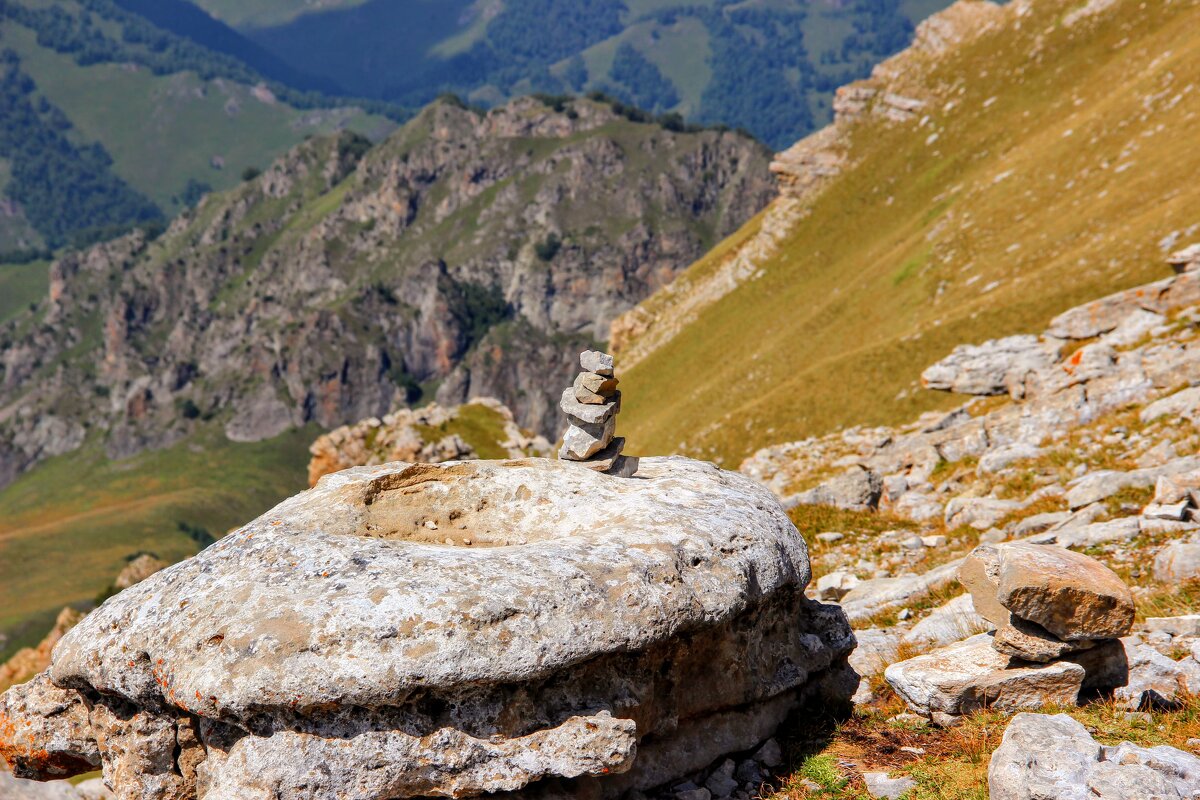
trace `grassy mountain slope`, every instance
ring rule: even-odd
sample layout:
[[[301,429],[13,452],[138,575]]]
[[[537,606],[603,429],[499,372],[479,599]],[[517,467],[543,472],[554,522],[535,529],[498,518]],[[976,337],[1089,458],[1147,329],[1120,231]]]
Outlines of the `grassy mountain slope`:
[[[4,601],[0,608],[0,631],[9,635],[11,651],[43,635],[57,611],[67,604],[85,604],[102,591],[131,555],[149,551],[173,563],[194,553],[207,541],[204,534],[217,538],[233,527],[257,516],[284,498],[306,488],[307,448],[317,432],[311,427],[294,430],[272,440],[250,444],[231,443],[222,436],[204,432],[169,449],[144,454],[118,462],[109,461],[95,441],[72,454],[54,459],[0,492],[0,580]]]
[[[264,27],[288,23],[305,14],[316,13],[333,9],[348,8],[360,5],[367,0],[196,0],[196,5],[202,8],[215,18],[237,28],[247,28]]]
[[[1,98],[0,157],[8,161],[0,187],[0,252],[58,246],[81,237],[93,241],[109,230],[168,216],[195,202],[205,190],[229,188],[240,181],[243,169],[262,166],[306,137],[349,127],[380,137],[395,124],[354,107],[271,83],[237,59],[170,34],[109,0],[5,0],[0,3],[0,48],[5,60]]]
[[[298,70],[332,79],[350,92],[409,105],[421,105],[443,91],[454,91],[487,105],[527,92],[570,93],[603,90],[649,110],[679,112],[696,121],[745,127],[773,146],[784,146],[827,120],[830,95],[835,86],[865,75],[875,62],[905,46],[916,22],[946,4],[941,0],[854,0],[844,3],[784,0],[768,3],[711,0],[665,3],[651,0],[507,0],[503,3],[480,0],[373,0],[361,3],[334,3],[320,12],[291,0],[259,0],[250,16],[234,12],[224,0],[195,0],[210,13],[241,27],[242,32]],[[273,15],[288,21],[263,26],[256,21]]]
[[[918,373],[957,344],[1042,328],[1051,315],[1087,299],[1163,276],[1162,253],[1173,241],[1200,234],[1199,148],[1195,147],[1200,90],[1200,4],[1188,2],[1118,0],[1112,4],[1043,0],[994,10],[963,4],[979,34],[938,52],[939,29],[928,29],[930,45],[897,58],[859,88],[878,89],[873,108],[849,115],[810,148],[844,160],[840,174],[806,195],[765,256],[750,259],[753,274],[728,293],[713,281],[736,256],[761,244],[762,215],[636,312],[641,322],[619,344],[626,357],[622,429],[635,451],[696,453],[732,465],[759,447],[855,424],[896,423],[953,399],[919,389]],[[925,106],[898,123],[878,113],[885,91],[923,100]]]

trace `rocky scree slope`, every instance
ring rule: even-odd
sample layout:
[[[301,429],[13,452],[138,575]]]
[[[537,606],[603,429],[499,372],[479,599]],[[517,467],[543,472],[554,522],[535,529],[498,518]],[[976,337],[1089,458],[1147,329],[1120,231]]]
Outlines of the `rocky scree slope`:
[[[438,463],[449,461],[535,457],[549,457],[553,451],[546,438],[521,429],[514,422],[511,411],[492,398],[476,398],[460,406],[445,408],[435,403],[416,409],[400,409],[381,418],[373,417],[340,427],[316,439],[309,448],[308,483],[311,488],[325,475],[355,466],[371,466],[397,461],[413,463]]]
[[[611,338],[628,390],[625,430],[633,451],[688,453],[734,465],[760,447],[860,424],[900,424],[949,401],[918,389],[920,370],[960,343],[1040,328],[1048,318],[1082,301],[1155,279],[1160,256],[1195,233],[1200,151],[1193,145],[1200,104],[1200,9],[1196,2],[1047,0],[999,5],[963,0],[919,25],[913,46],[877,67],[870,78],[838,91],[835,123],[780,155],[774,165],[784,187],[769,209],[615,324]]]
[[[310,140],[238,189],[208,198],[153,242],[137,233],[55,261],[47,300],[0,329],[0,485],[44,458],[78,448],[88,436],[102,437],[113,459],[177,441],[211,419],[234,441],[263,440],[310,421],[327,428],[389,411],[427,389],[447,404],[486,394],[506,403],[522,426],[553,434],[556,397],[526,387],[562,385],[571,370],[569,354],[605,336],[613,318],[665,283],[715,241],[734,230],[766,203],[772,193],[766,154],[757,142],[730,132],[679,133],[617,117],[607,105],[579,100],[557,111],[529,98],[481,115],[444,101],[434,104],[376,148],[352,134]]]
[[[1106,747],[1127,738],[1200,752],[1200,732],[1193,724],[1200,685],[1200,380],[1200,245],[1174,251],[1167,260],[1177,274],[1069,309],[1051,320],[1043,332],[959,346],[922,373],[926,386],[972,400],[948,412],[930,412],[904,427],[860,427],[760,450],[740,468],[774,489],[811,545],[814,597],[838,602],[854,626],[858,645],[849,662],[862,677],[856,697],[858,723],[890,729],[927,725],[1003,728],[1005,713],[1057,708],[1104,730]],[[1077,780],[1050,769],[1045,797],[1064,798],[1094,782],[1096,797],[1144,797],[1118,791],[1103,776],[1141,763],[1163,773],[1142,778],[1171,787],[1162,797],[1187,797],[1200,761],[1187,753],[1130,755],[1097,746]],[[974,797],[987,779],[978,759],[963,765],[962,794],[935,793],[940,760],[915,751],[897,760],[861,751],[842,771],[848,778],[885,768],[921,797]],[[1030,768],[1007,748],[991,759],[994,797],[1024,798],[1018,787]],[[1043,750],[1074,759],[1072,740],[1048,731]],[[931,743],[951,734],[920,733],[912,744]]]

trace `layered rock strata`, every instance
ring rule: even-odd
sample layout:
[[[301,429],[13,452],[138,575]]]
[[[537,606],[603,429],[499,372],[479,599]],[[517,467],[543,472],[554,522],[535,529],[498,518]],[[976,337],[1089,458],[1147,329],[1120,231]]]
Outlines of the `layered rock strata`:
[[[804,598],[811,571],[804,542],[770,493],[741,476],[683,458],[642,459],[637,482],[549,460],[382,465],[336,473],[192,558],[110,599],[59,642],[50,670],[0,697],[0,751],[18,776],[46,780],[101,768],[121,800],[302,798],[457,797],[520,791],[520,797],[576,796],[609,797],[658,786],[766,741],[789,713],[811,702],[850,695],[856,679],[845,661],[855,641],[840,610]]]
[[[563,391],[559,407],[567,417],[568,427],[563,436],[563,443],[558,454],[560,459],[584,464],[594,470],[630,477],[637,471],[638,460],[621,455],[626,440],[615,436],[616,418],[621,406],[621,394],[616,388],[619,382],[615,376],[613,356],[597,351],[588,350],[580,354],[580,365],[583,371],[578,374],[572,386]]]

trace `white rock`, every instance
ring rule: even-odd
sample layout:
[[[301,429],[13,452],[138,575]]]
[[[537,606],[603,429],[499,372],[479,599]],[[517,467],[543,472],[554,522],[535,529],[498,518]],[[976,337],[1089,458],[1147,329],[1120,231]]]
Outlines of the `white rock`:
[[[843,571],[838,571],[818,577],[816,591],[818,599],[838,601],[859,583],[859,579],[851,573]]]
[[[1054,716],[1022,713],[1015,716],[1007,727],[1001,744],[992,755],[987,773],[990,800],[1194,800],[1200,787],[1200,758],[1168,746],[1144,748],[1125,742],[1115,747],[1104,747],[1095,742],[1081,723],[1064,714]]]
[[[863,772],[862,776],[871,797],[876,798],[885,798],[889,800],[898,800],[917,787],[916,781],[907,777],[891,778],[887,772]]]
[[[988,630],[993,626],[976,612],[970,594],[963,594],[953,599],[932,612],[913,626],[911,630],[903,635],[903,641],[910,645],[924,647],[939,647],[957,642]]]
[[[1200,637],[1200,614],[1193,614],[1171,617],[1150,617],[1145,620],[1145,625],[1148,630],[1166,632],[1173,636],[1191,636]]]
[[[1028,710],[1056,704],[1071,704],[1075,702],[1086,675],[1084,667],[1070,661],[1061,661],[1042,665],[1010,666],[1010,658],[993,648],[991,634],[984,633],[945,647],[931,653],[891,665],[884,672],[885,679],[914,712],[927,717],[936,712],[952,715],[961,715],[986,706],[1005,711]]]
[[[1168,545],[1158,552],[1154,559],[1153,566],[1153,573],[1156,579],[1163,582],[1177,583],[1200,577],[1200,542],[1175,542]]]

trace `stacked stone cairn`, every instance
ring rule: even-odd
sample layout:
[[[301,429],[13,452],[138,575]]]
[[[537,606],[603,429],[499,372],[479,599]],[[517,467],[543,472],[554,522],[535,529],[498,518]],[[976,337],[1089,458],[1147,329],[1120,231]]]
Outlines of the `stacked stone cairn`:
[[[580,463],[594,470],[624,477],[631,477],[637,469],[637,459],[622,456],[625,438],[615,436],[616,418],[621,406],[621,393],[617,390],[618,380],[615,376],[613,356],[599,351],[588,350],[580,354],[581,371],[572,385],[563,391],[559,407],[567,416],[568,424],[559,453],[559,459]]]
[[[1071,705],[1079,700],[1081,693],[1103,692],[1127,685],[1130,677],[1121,638],[1130,633],[1134,620],[1135,608],[1131,592],[1118,575],[1097,560],[1061,547],[1023,542],[981,545],[965,558],[958,571],[959,580],[970,593],[976,612],[996,629],[888,667],[884,677],[914,712],[938,724],[953,724],[959,716],[987,706],[1003,711],[1030,711],[1049,705]]]

